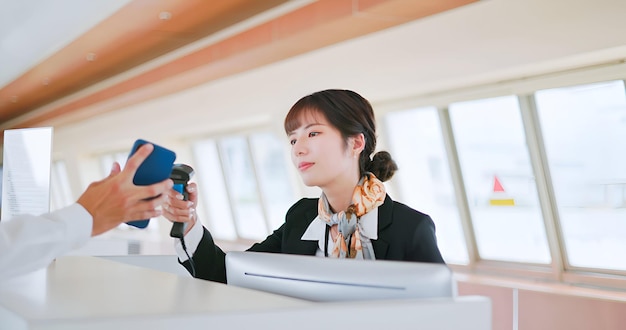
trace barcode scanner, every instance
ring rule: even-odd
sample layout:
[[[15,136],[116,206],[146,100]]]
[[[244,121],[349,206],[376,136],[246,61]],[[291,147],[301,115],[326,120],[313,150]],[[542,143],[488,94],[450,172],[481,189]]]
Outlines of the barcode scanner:
[[[188,165],[184,164],[174,164],[171,172],[170,179],[172,179],[174,184],[173,189],[177,191],[183,195],[183,200],[188,200],[188,193],[186,189],[189,181],[194,173],[193,168]],[[176,238],[183,238],[186,227],[186,223],[175,222],[172,227],[170,232],[170,236]]]

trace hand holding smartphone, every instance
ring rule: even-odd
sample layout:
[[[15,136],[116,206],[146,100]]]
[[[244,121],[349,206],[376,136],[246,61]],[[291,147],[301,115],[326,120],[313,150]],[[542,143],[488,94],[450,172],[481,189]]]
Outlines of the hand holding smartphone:
[[[156,144],[147,141],[142,139],[137,139],[133,145],[130,153],[128,157],[130,158],[137,150],[142,145],[148,143],[152,144],[155,148],[152,152],[142,163],[137,170],[133,179],[133,183],[136,185],[148,185],[163,181],[164,180],[169,178],[177,155],[172,151]],[[138,228],[144,228],[148,226],[150,219],[137,219],[139,220],[127,222],[127,224]]]

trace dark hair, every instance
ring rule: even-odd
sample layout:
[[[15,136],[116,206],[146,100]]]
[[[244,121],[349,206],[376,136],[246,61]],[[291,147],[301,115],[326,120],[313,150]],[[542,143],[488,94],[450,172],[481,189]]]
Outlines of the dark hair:
[[[398,168],[395,162],[387,151],[380,151],[370,158],[376,147],[376,138],[374,113],[371,104],[359,94],[349,90],[330,89],[311,94],[300,99],[291,108],[285,119],[284,125],[287,135],[301,126],[299,120],[305,112],[314,112],[322,114],[329,122],[333,126],[339,130],[346,143],[349,137],[363,133],[365,140],[365,147],[359,158],[360,176],[369,171],[382,181],[390,179]]]

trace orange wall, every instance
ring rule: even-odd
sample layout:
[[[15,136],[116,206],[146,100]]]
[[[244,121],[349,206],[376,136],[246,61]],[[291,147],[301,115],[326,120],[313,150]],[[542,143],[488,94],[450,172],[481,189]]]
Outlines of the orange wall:
[[[560,292],[545,292],[498,285],[479,284],[460,280],[457,282],[459,295],[480,295],[490,297],[492,301],[492,318],[493,330],[538,330],[542,329],[557,330],[588,330],[592,329],[613,330],[626,330],[626,291],[623,300],[604,299],[593,297],[586,297],[578,295],[573,287],[571,294]]]

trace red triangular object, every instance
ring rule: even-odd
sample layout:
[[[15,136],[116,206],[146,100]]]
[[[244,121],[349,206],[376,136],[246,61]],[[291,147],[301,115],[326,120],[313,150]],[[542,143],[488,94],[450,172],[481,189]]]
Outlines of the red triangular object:
[[[494,181],[493,192],[499,192],[503,193],[505,192],[504,189],[497,176],[494,176]]]

